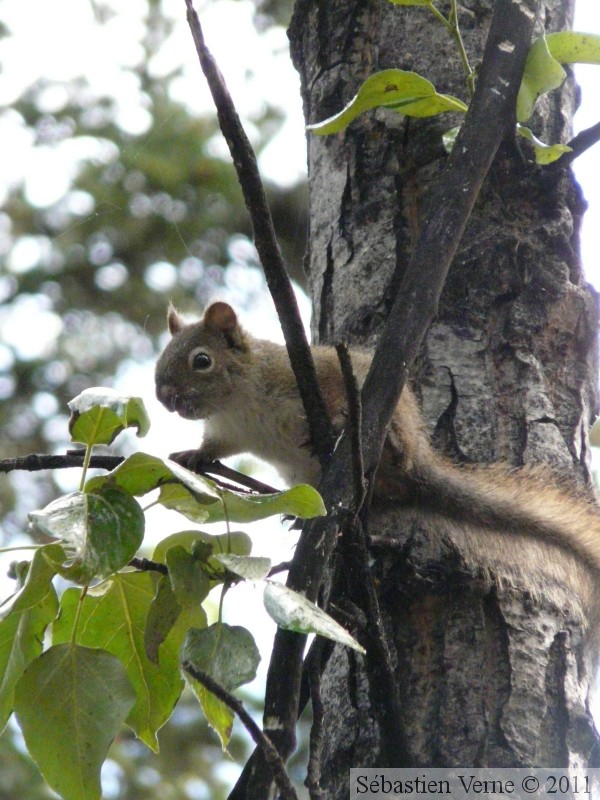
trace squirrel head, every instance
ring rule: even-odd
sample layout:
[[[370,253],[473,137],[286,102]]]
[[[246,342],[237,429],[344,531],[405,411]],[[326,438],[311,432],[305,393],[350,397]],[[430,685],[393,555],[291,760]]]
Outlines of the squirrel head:
[[[235,396],[242,384],[251,358],[249,338],[239,324],[236,313],[226,302],[215,302],[208,307],[200,321],[188,325],[173,306],[169,306],[167,321],[172,338],[159,358],[155,369],[156,396],[168,410],[175,411],[187,419],[205,419],[224,408]]]

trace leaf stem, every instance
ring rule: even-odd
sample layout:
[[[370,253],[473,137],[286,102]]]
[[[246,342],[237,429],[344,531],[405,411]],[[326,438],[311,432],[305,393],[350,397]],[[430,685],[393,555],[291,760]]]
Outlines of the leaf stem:
[[[93,445],[87,443],[86,447],[84,459],[82,467],[82,472],[80,482],[79,490],[83,493],[84,489],[87,472],[92,454]]]
[[[451,22],[432,4],[430,4],[427,6],[429,9],[443,26],[450,32],[454,31]]]
[[[456,0],[451,0],[450,20],[452,27],[452,34],[458,48],[466,79],[469,96],[471,99],[474,93],[475,74],[470,65],[462,37],[458,21],[458,10]]]
[[[216,634],[214,643],[209,662],[210,669],[212,672],[215,658],[219,648],[222,635],[223,625],[222,619],[223,603],[225,594],[228,588],[227,582],[225,582],[222,587],[219,603],[218,616],[216,624]]]
[[[83,603],[88,591],[88,587],[87,585],[82,588],[82,590],[78,600],[78,603],[73,624],[73,628],[71,636],[70,643],[73,647],[76,643],[76,636],[82,611]]]
[[[451,7],[449,16],[447,19],[432,3],[427,6],[436,18],[448,31],[456,44],[464,70],[469,97],[472,98],[474,93],[475,74],[470,65],[458,23],[458,12],[456,0],[451,0]]]
[[[23,550],[37,550],[45,545],[39,544],[35,544],[33,545],[27,545],[13,546],[0,548],[0,554]]]
[[[222,625],[222,617],[223,607],[225,595],[230,585],[225,581],[222,586],[219,602],[218,613],[218,623]]]

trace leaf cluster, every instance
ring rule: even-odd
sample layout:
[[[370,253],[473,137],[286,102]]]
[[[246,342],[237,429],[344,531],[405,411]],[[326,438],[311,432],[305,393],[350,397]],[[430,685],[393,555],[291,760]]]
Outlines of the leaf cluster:
[[[226,704],[190,675],[181,676],[182,662],[207,674],[228,692],[253,679],[261,657],[250,631],[218,620],[209,626],[204,605],[210,591],[220,586],[222,596],[239,581],[265,582],[265,609],[281,627],[306,633],[315,632],[362,651],[357,642],[328,615],[299,595],[268,579],[271,560],[251,556],[251,542],[246,533],[229,530],[229,523],[259,520],[277,513],[309,518],[326,513],[320,495],[310,486],[297,486],[287,491],[258,495],[226,488],[171,461],[140,452],[129,457],[112,472],[86,480],[86,466],[96,443],[110,444],[121,431],[134,426],[142,437],[150,425],[141,399],[102,389],[88,389],[71,402],[71,438],[87,446],[80,489],[30,514],[31,528],[51,541],[37,548],[32,560],[14,565],[18,588],[0,607],[0,730],[14,711],[29,751],[47,783],[66,800],[90,800],[101,796],[100,770],[112,741],[124,722],[148,748],[158,751],[157,733],[173,713],[187,677],[207,719],[226,749],[232,733],[233,713]],[[152,492],[157,496],[153,502],[179,512],[195,523],[228,522],[227,534],[216,535],[190,528],[170,535],[156,545],[150,561],[134,559],[144,539],[145,514],[138,500]],[[56,575],[72,584],[59,596],[54,584]],[[132,569],[141,562],[147,569]]]
[[[516,132],[531,143],[536,162],[543,165],[550,164],[573,149],[564,144],[545,144],[524,124],[532,117],[537,99],[542,95],[561,86],[568,75],[562,65],[578,63],[600,64],[600,35],[568,31],[541,35],[533,42],[527,56],[516,108]],[[306,127],[314,134],[325,135],[341,132],[356,118],[367,111],[376,108],[389,109],[409,117],[431,117],[447,112],[466,113],[469,104],[456,97],[438,92],[428,80],[415,72],[397,69],[387,69],[373,74],[365,80],[352,100],[340,112],[325,120]],[[469,65],[460,34],[457,6],[453,0],[448,18],[444,17],[432,0],[388,0],[396,5],[425,7],[447,28],[454,39],[465,70],[468,95],[472,96],[477,73]],[[447,150],[452,149],[459,127],[454,127],[444,134],[444,144]]]

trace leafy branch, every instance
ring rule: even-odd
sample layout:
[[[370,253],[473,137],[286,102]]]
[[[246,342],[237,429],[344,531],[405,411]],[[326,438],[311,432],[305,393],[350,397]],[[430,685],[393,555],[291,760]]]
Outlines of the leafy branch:
[[[213,678],[228,692],[253,679],[260,659],[252,634],[247,629],[217,621],[210,626],[203,605],[211,589],[221,586],[221,606],[226,593],[241,580],[264,584],[264,606],[279,626],[319,634],[363,651],[350,634],[317,606],[268,578],[287,564],[272,567],[270,559],[253,557],[248,535],[230,529],[229,522],[258,520],[278,513],[304,518],[325,513],[321,498],[311,486],[297,486],[288,491],[257,494],[224,487],[173,462],[140,452],[118,462],[110,473],[81,480],[80,490],[55,500],[45,508],[30,513],[31,530],[52,540],[36,548],[32,559],[15,564],[16,591],[0,605],[0,731],[14,710],[29,750],[48,784],[66,800],[99,800],[100,770],[111,742],[124,721],[149,748],[157,750],[157,732],[171,714],[182,691],[181,660]],[[71,438],[85,444],[87,451],[69,455],[85,470],[95,463],[92,452],[97,443],[110,444],[128,426],[143,435],[150,425],[141,399],[93,388],[71,401]],[[158,495],[153,502],[181,513],[194,522],[227,522],[227,532],[216,536],[197,528],[172,533],[157,544],[150,560],[139,553],[145,533],[145,513],[138,500],[152,492]],[[227,748],[233,720],[230,702],[190,679],[206,718]],[[72,584],[58,599],[52,580],[58,575]],[[44,458],[35,455],[29,462],[39,467]],[[55,733],[51,742],[45,733],[49,723]]]
[[[189,661],[184,661],[182,667],[192,678],[203,686],[236,714],[244,725],[261,751],[271,771],[281,793],[281,797],[285,800],[297,800],[297,795],[290,781],[281,758],[272,744],[245,709],[240,701],[227,691],[205,671],[200,669]]]
[[[541,165],[549,165],[574,150],[572,144],[547,144],[538,139],[524,123],[532,117],[536,101],[540,96],[561,86],[568,75],[562,65],[578,63],[600,64],[600,35],[568,31],[540,35],[529,47],[516,103],[516,133],[531,142],[536,162]],[[411,117],[431,117],[447,112],[466,113],[468,106],[458,98],[438,92],[427,79],[413,72],[397,69],[389,69],[373,74],[365,80],[352,100],[338,113],[324,120],[307,126],[313,134],[326,135],[340,132],[361,114],[374,108],[386,108]],[[472,102],[476,81],[476,73],[470,66],[460,31],[457,4],[452,0],[448,19],[443,15],[431,0],[388,0],[395,5],[425,7],[448,30],[455,42],[465,75],[468,96]],[[444,135],[444,144],[449,151],[455,142],[458,128],[453,128]],[[598,140],[594,133],[587,137],[587,142]],[[570,163],[576,155],[572,155],[566,163]]]
[[[465,75],[469,97],[473,97],[475,82],[475,71],[471,68],[462,37],[458,20],[458,5],[456,0],[451,0],[449,16],[446,18],[438,8],[434,5],[433,0],[390,0],[394,5],[409,6],[420,6],[429,10],[434,16],[448,31],[450,35],[455,42]]]
[[[66,454],[30,454],[20,457],[0,460],[0,473],[7,473],[18,470],[31,472],[35,471],[83,467],[86,453],[85,449],[68,450]],[[207,464],[188,466],[190,471],[213,480],[222,488],[240,491],[256,492],[260,494],[275,494],[278,490],[269,485],[250,476],[231,468],[217,460]],[[88,461],[88,468],[113,470],[125,461],[124,457],[120,456],[92,454]],[[237,485],[232,486],[232,482]]]

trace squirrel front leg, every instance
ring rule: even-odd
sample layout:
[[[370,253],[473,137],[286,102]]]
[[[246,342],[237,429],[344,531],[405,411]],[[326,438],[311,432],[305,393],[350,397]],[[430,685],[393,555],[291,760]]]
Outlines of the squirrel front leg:
[[[239,453],[239,449],[227,442],[224,438],[217,435],[211,431],[208,423],[206,422],[203,441],[199,447],[195,449],[174,452],[169,455],[169,458],[184,467],[193,471],[199,471],[213,462]]]
[[[169,459],[175,462],[181,466],[193,472],[200,472],[205,467],[218,459],[206,454],[202,448],[193,450],[177,451],[169,454]]]

